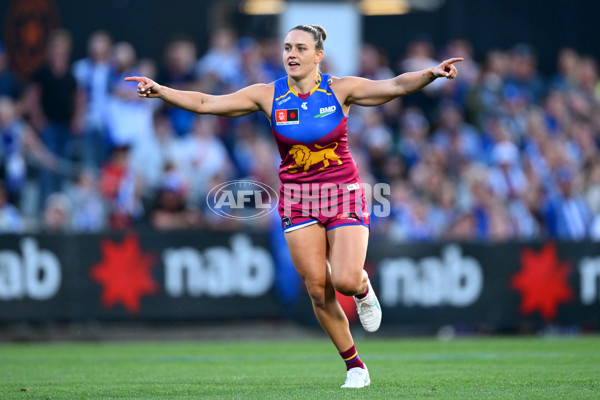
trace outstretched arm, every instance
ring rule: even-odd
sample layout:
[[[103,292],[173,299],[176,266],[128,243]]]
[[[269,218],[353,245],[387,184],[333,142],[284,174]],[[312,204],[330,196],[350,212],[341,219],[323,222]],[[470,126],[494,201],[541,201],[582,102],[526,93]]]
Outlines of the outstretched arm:
[[[139,83],[137,89],[139,97],[159,98],[168,103],[183,109],[202,114],[211,114],[230,117],[237,117],[246,115],[259,110],[267,112],[267,108],[268,104],[272,98],[273,90],[272,85],[266,84],[257,84],[246,87],[234,93],[223,95],[212,95],[191,91],[183,91],[174,89],[161,85],[146,77],[142,77],[134,76],[125,78],[126,81],[134,81]],[[265,99],[269,99],[268,103]]]
[[[339,79],[341,92],[340,97],[344,98],[346,105],[356,104],[363,106],[375,106],[383,104],[398,97],[404,96],[415,92],[425,87],[439,77],[444,77],[448,79],[454,79],[457,75],[457,70],[454,63],[464,60],[461,58],[452,58],[442,62],[438,66],[421,71],[411,72],[405,73],[391,79],[377,81],[356,77],[348,77]]]

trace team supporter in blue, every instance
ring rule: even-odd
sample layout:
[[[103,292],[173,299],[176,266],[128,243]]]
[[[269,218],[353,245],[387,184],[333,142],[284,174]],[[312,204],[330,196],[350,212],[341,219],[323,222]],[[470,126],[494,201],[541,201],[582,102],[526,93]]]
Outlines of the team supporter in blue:
[[[146,77],[129,77],[125,80],[138,82],[138,92],[141,97],[159,98],[171,104],[193,112],[231,117],[239,117],[261,110],[269,119],[282,159],[279,170],[282,198],[279,210],[286,239],[295,268],[306,285],[318,321],[330,337],[347,366],[347,377],[343,388],[361,388],[370,385],[369,374],[355,347],[347,318],[335,296],[335,292],[354,297],[362,325],[367,331],[374,332],[380,327],[381,309],[364,267],[369,234],[369,217],[364,204],[364,195],[357,167],[348,149],[346,124],[351,105],[376,106],[420,90],[440,77],[454,79],[458,73],[454,63],[463,60],[459,58],[448,59],[436,66],[421,71],[405,73],[391,79],[373,80],[356,77],[334,77],[319,73],[319,65],[323,58],[326,33],[322,27],[313,25],[300,25],[291,29],[286,36],[282,57],[287,76],[269,84],[255,84],[230,94],[216,96],[198,92],[176,90],[159,84]],[[324,203],[321,193],[328,193]]]

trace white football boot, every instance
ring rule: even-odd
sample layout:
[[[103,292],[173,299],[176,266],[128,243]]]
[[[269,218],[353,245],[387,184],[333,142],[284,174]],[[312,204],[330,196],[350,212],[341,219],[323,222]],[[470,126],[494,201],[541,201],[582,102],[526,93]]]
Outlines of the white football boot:
[[[345,383],[340,388],[362,388],[366,387],[370,385],[370,380],[369,373],[365,365],[365,369],[357,367],[358,368],[353,368],[347,371],[347,377]]]
[[[378,300],[369,280],[368,283],[368,293],[363,299],[359,299],[354,296],[360,321],[364,329],[368,332],[374,332],[378,330],[380,326],[382,318],[382,311]]]

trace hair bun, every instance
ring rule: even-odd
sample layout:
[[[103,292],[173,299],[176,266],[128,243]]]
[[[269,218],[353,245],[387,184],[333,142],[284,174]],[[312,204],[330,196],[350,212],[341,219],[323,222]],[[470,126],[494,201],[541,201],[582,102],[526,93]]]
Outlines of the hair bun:
[[[325,41],[327,36],[325,29],[320,25],[308,25],[320,32],[321,36],[323,41]]]

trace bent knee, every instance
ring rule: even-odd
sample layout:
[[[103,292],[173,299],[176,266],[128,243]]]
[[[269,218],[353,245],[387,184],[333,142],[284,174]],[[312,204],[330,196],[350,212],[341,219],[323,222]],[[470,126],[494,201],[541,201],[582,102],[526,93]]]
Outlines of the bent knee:
[[[307,290],[312,303],[315,308],[325,308],[327,303],[328,296],[328,292],[325,286],[318,284],[314,284],[306,283]]]
[[[306,287],[310,298],[312,302],[315,307],[320,308],[324,307],[325,303],[325,289],[323,286],[319,285],[306,283]]]
[[[358,294],[361,290],[362,280],[362,276],[352,277],[345,276],[334,280],[333,284],[336,291],[345,296],[350,296]]]

